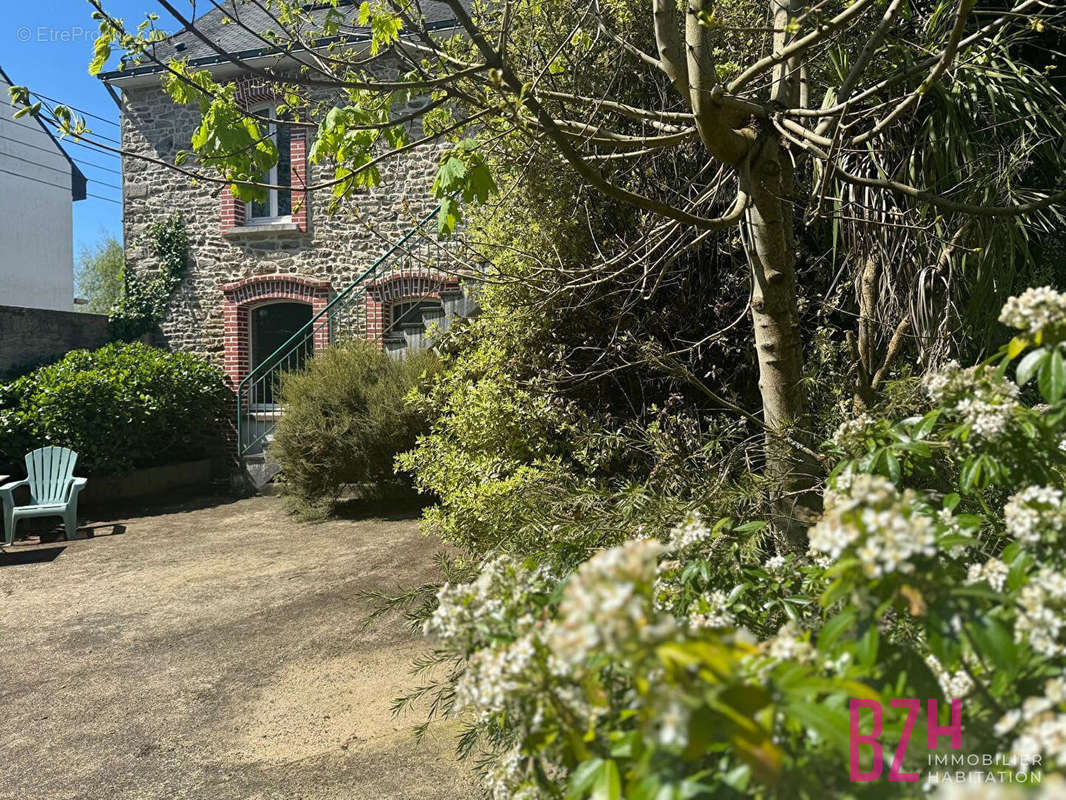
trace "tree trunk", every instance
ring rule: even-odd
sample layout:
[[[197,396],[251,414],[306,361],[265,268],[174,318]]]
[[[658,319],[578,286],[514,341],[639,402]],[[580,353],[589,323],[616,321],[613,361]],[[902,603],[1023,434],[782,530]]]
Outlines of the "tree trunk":
[[[793,548],[805,547],[806,529],[820,510],[820,499],[815,489],[821,474],[821,465],[810,450],[808,411],[803,376],[802,342],[799,329],[795,270],[795,246],[791,206],[793,184],[792,167],[775,136],[765,134],[756,145],[751,164],[751,204],[747,212],[747,224],[752,246],[749,252],[753,283],[752,315],[759,368],[759,384],[766,426],[766,475],[772,485],[775,527],[783,545]]]

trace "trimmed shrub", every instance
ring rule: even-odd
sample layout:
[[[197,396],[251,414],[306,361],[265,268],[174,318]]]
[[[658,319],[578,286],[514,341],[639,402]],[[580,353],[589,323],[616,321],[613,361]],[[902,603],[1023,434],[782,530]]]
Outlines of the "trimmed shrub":
[[[372,344],[361,340],[330,348],[315,355],[303,371],[285,374],[281,380],[280,397],[284,409],[270,453],[281,463],[286,488],[297,511],[306,516],[322,516],[331,512],[346,485],[393,479],[395,455],[413,446],[417,437],[426,430],[425,417],[405,401],[407,394],[438,369],[439,358],[430,351],[411,353],[403,360],[394,360]]]
[[[184,353],[172,353],[140,343],[115,344],[94,351],[80,350],[70,352],[63,360],[40,368],[0,388],[0,464],[20,465],[25,452],[44,445],[66,446],[79,453],[79,473],[119,474],[135,468],[192,460],[210,455],[221,448],[221,424],[227,413],[231,395],[221,371],[201,357]]]

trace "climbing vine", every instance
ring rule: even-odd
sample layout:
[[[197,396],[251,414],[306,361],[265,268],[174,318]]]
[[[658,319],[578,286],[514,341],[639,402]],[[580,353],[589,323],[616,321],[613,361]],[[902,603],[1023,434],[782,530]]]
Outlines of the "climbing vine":
[[[147,234],[153,254],[160,263],[158,272],[125,272],[125,293],[112,308],[109,317],[113,338],[127,341],[134,340],[155,329],[164,318],[170,297],[180,284],[186,274],[188,258],[188,239],[184,221],[180,215],[174,215],[150,226]]]

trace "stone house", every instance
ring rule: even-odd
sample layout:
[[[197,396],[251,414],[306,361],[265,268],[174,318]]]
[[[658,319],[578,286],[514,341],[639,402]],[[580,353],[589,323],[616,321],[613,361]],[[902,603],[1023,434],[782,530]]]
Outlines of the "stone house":
[[[429,193],[441,154],[438,147],[419,148],[382,164],[382,184],[349,200],[334,216],[326,212],[330,196],[299,189],[333,177],[331,167],[308,164],[309,137],[303,127],[278,125],[272,132],[281,155],[267,182],[292,188],[272,191],[266,203],[242,203],[227,190],[195,182],[163,165],[127,155],[123,159],[123,219],[128,267],[133,271],[158,269],[146,240],[148,227],[177,213],[184,219],[191,253],[185,279],[172,297],[161,331],[167,347],[206,354],[223,367],[244,408],[244,428],[252,432],[240,446],[245,453],[267,438],[279,411],[272,397],[275,366],[294,367],[315,350],[346,335],[363,335],[395,353],[424,345],[428,324],[444,327],[471,307],[467,284],[450,264],[446,247],[436,240],[436,225],[430,221],[412,234],[413,227],[437,205]],[[175,105],[160,89],[161,65],[148,61],[100,76],[120,101],[122,150],[172,163],[178,151],[190,148],[190,138],[200,122],[197,108]],[[246,63],[284,73],[288,59],[251,32],[276,28],[257,3],[238,5],[242,25],[230,24],[222,8],[215,8],[197,19],[196,29]],[[164,63],[173,57],[212,71],[217,80],[236,80],[238,97],[249,111],[262,111],[278,104],[273,86],[226,60],[194,34],[185,30],[156,45],[155,56]],[[446,3],[430,0],[421,5],[430,26],[444,32],[457,26]],[[339,9],[355,23],[358,3],[342,2]],[[399,65],[382,59],[381,76],[398,75]],[[419,119],[408,131],[412,140],[422,136]],[[426,106],[423,100],[413,102],[403,113]],[[386,254],[373,275],[362,276]],[[288,353],[277,350],[289,341]]]

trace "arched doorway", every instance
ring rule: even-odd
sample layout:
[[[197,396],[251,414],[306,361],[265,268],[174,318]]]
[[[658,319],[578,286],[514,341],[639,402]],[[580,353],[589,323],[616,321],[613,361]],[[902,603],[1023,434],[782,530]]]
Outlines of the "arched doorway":
[[[298,342],[294,348],[288,348],[279,355],[278,350],[311,321],[313,314],[313,306],[307,303],[278,301],[257,306],[250,310],[250,338],[251,370],[263,365],[263,371],[277,366],[286,372],[302,369],[306,361],[314,352],[314,339],[309,333],[303,342]],[[276,386],[274,381],[266,380],[256,387],[256,395],[253,399],[253,406],[269,406],[275,403]]]

